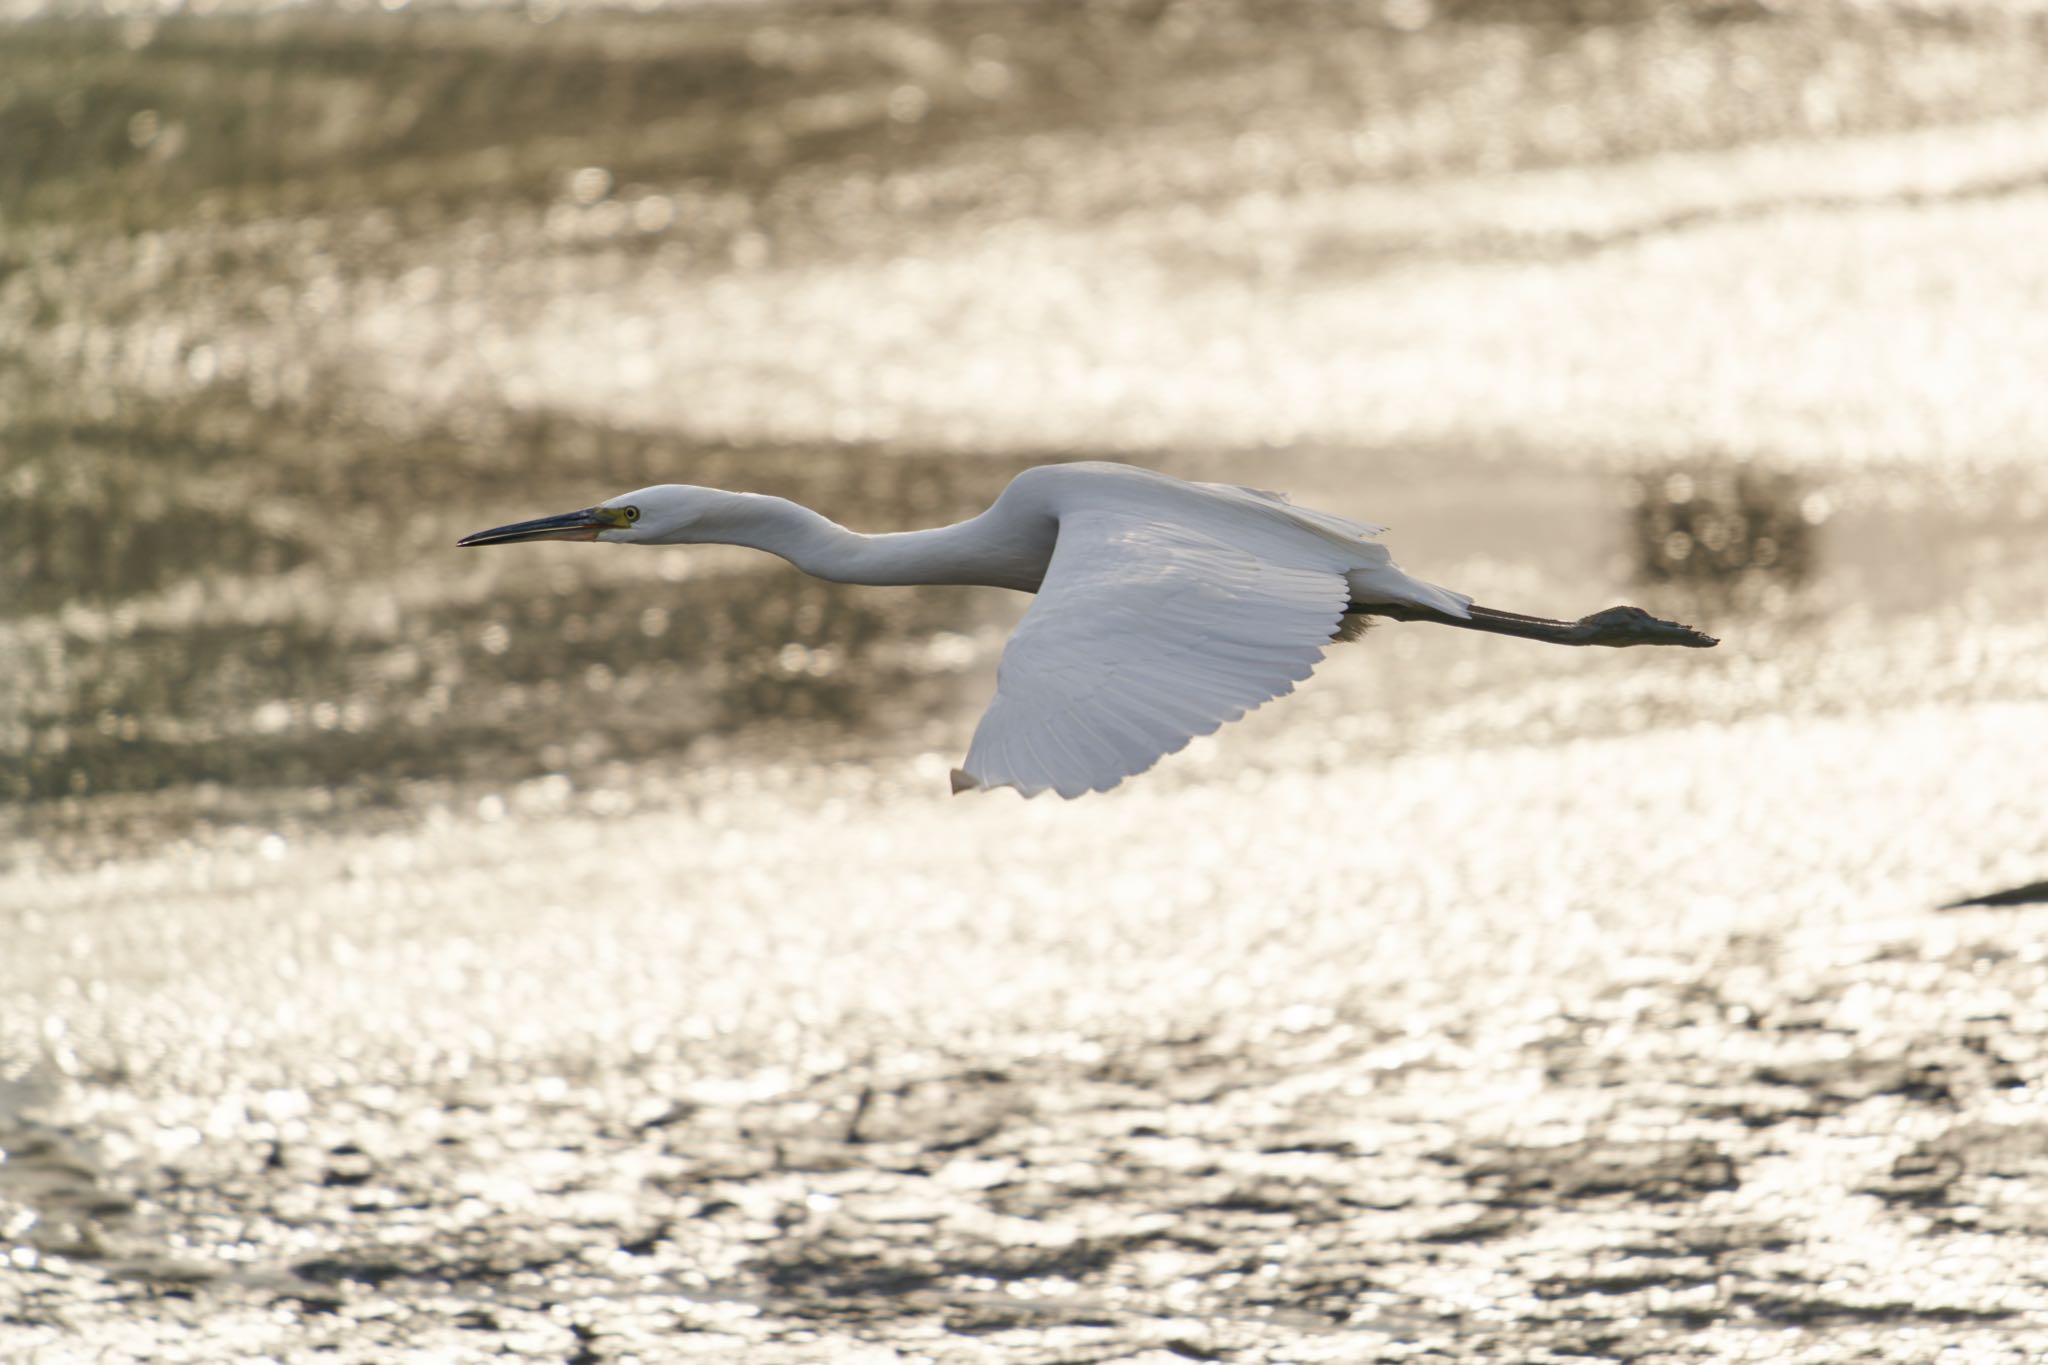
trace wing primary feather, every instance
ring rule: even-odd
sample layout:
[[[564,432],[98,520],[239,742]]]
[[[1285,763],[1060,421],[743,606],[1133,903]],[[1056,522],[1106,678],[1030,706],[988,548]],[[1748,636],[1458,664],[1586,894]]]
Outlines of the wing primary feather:
[[[1027,793],[1050,788],[1065,796],[1106,789],[1266,701],[1288,694],[1314,671],[1352,599],[1348,575],[1384,560],[1384,549],[1357,538],[1370,530],[1229,489],[1217,489],[1184,506],[1146,498],[1065,512],[1037,598],[1005,649],[995,698],[977,729],[966,772],[983,785],[1012,785]]]
[[[1058,789],[1064,798],[1079,794],[1085,787],[1076,785],[1087,766],[1075,746],[1071,743],[1069,734],[1058,724],[1047,724],[1046,731],[1049,745],[1058,752],[1060,759],[1059,771],[1067,776]]]

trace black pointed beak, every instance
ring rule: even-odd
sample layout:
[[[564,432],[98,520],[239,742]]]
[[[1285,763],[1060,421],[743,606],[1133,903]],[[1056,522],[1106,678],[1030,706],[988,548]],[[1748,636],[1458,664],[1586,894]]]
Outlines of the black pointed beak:
[[[552,539],[586,541],[595,540],[601,531],[615,527],[619,523],[602,508],[592,507],[572,512],[505,525],[471,534],[458,541],[458,547],[480,546]]]

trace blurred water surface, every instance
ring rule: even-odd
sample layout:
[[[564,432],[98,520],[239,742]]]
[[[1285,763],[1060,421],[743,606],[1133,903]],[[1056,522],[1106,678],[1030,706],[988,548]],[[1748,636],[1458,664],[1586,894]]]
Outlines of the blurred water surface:
[[[325,1340],[342,1352],[570,1349],[593,1333],[794,1360],[913,1337],[944,1359],[1111,1344],[1263,1359],[1326,1331],[1333,1358],[1397,1338],[1459,1352],[1690,1350],[1695,1358],[2023,1352],[2042,1340],[2040,1158],[2040,911],[1931,908],[2043,875],[2038,773],[2048,769],[2048,252],[2048,27],[2023,9],[1435,6],[958,6],[48,15],[0,34],[0,1106],[0,1235],[14,1255],[0,1335],[61,1360]],[[869,531],[969,516],[1031,462],[1104,456],[1267,487],[1391,525],[1402,564],[1497,606],[1572,615],[1628,599],[1722,635],[1714,653],[1574,652],[1393,625],[1334,653],[1312,685],[1107,797],[1076,805],[943,795],[1022,601],[994,593],[827,586],[749,553],[556,545],[455,552],[459,534],[666,479],[780,492]],[[142,1311],[134,1284],[188,1286]]]

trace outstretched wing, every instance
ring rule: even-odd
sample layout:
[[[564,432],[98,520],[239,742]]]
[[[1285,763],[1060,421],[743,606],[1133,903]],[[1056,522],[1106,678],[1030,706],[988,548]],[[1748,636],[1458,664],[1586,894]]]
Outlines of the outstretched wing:
[[[1372,540],[1389,529],[1382,525],[1362,522],[1315,509],[1298,506],[1286,493],[1241,485],[1210,484],[1204,486],[1253,498],[1285,508],[1290,519],[1345,541]]]
[[[1002,654],[997,694],[977,729],[954,788],[1013,786],[1028,797],[1050,788],[1065,798],[1108,788],[1266,701],[1286,694],[1310,674],[1340,623],[1350,592],[1340,564],[1318,553],[1278,556],[1265,536],[1223,538],[1202,527],[1151,520],[1125,510],[1066,514],[1038,596]]]

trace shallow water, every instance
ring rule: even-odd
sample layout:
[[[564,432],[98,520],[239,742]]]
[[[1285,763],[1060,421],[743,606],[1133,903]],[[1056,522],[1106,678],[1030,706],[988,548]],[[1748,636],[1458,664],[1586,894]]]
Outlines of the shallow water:
[[[1384,25],[1095,16],[1089,29],[984,5],[906,15],[270,16],[8,29],[0,129],[41,149],[0,183],[0,561],[0,1355],[40,1359],[1068,1359],[2030,1359],[2047,1347],[2042,905],[1937,908],[2048,876],[2038,774],[2048,768],[2048,449],[2039,26],[2019,16],[1467,17]],[[1500,607],[1575,615],[1626,599],[1720,634],[1717,651],[1570,651],[1396,624],[1333,652],[1313,683],[1109,795],[1072,804],[944,794],[1023,600],[981,591],[844,589],[746,553],[552,545],[456,552],[459,534],[667,478],[786,493],[869,530],[971,514],[1030,462],[1103,455],[1291,491],[1302,502],[1384,522],[1403,566]]]

